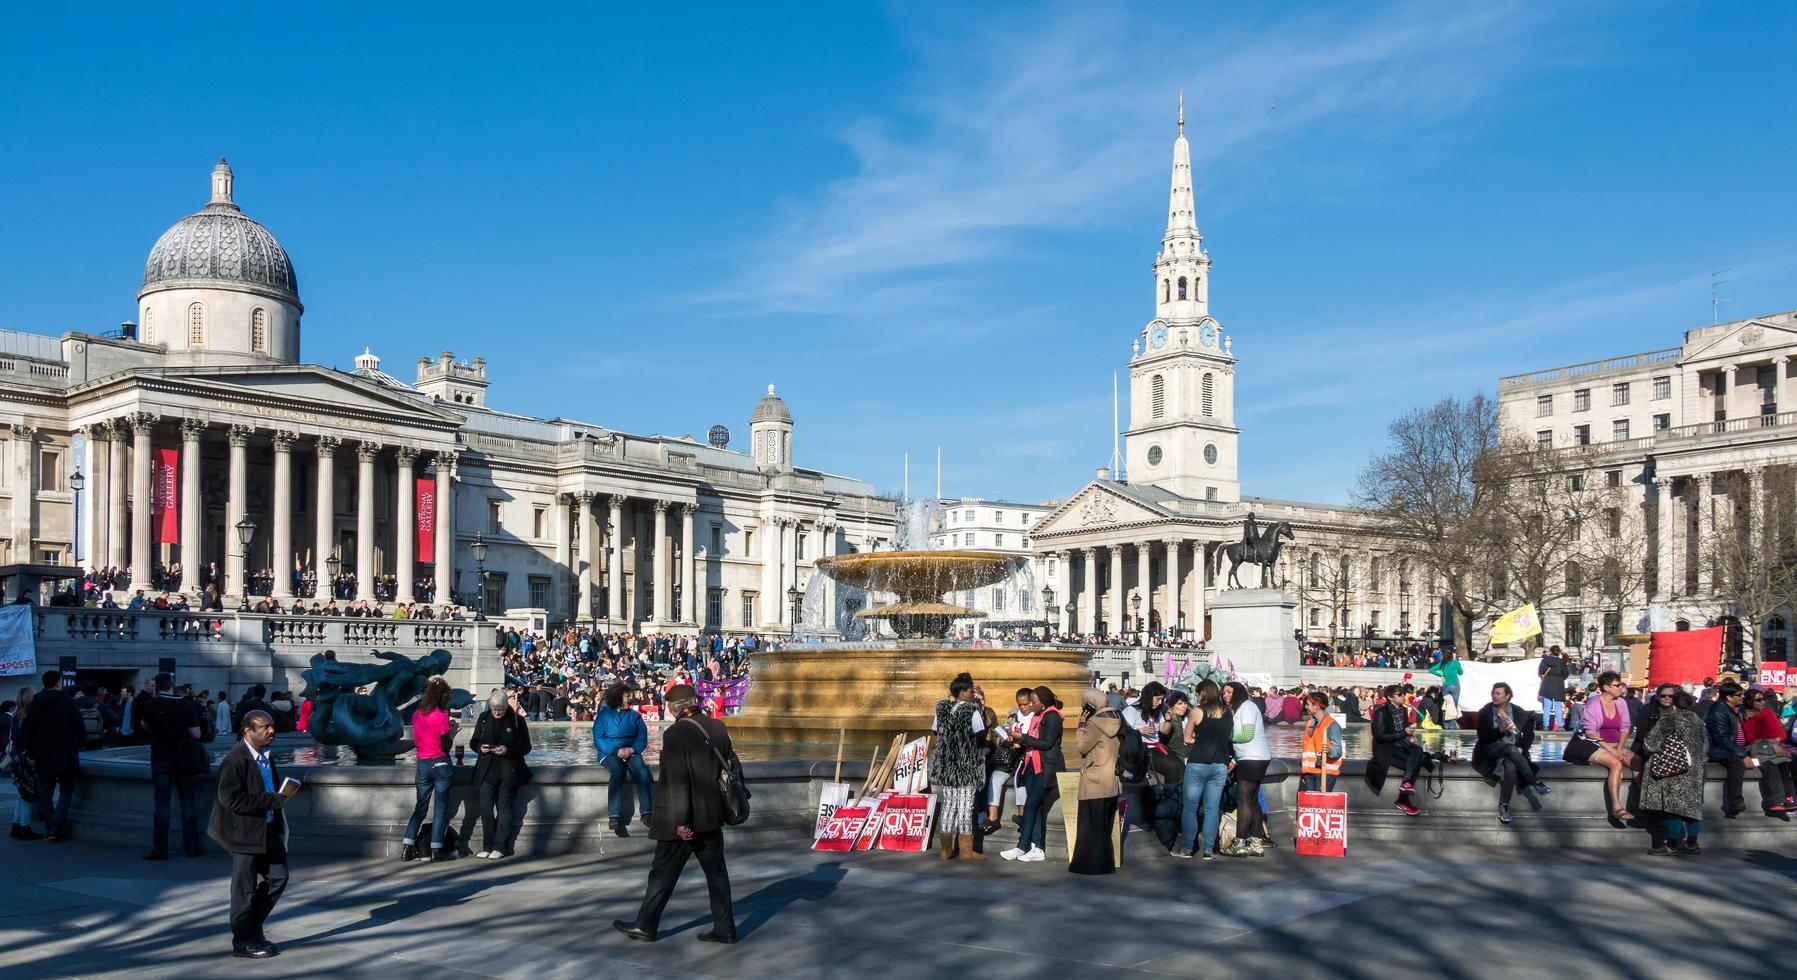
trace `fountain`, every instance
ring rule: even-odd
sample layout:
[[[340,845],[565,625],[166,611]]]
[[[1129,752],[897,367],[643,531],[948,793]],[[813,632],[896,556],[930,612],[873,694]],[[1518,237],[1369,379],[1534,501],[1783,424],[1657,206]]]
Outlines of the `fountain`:
[[[807,643],[784,650],[757,653],[747,709],[729,723],[735,737],[748,741],[827,743],[836,730],[846,730],[850,743],[879,744],[904,731],[916,736],[928,731],[934,707],[956,673],[969,671],[1002,715],[1018,688],[1048,685],[1068,703],[1092,678],[1083,651],[1031,647],[1005,648],[992,641],[954,643],[943,639],[956,621],[984,616],[982,612],[943,601],[944,595],[998,584],[1028,565],[1019,556],[973,551],[893,551],[850,554],[818,560],[817,570],[845,590],[864,596],[891,595],[895,601],[853,613],[853,620],[892,632],[890,638],[850,642]]]

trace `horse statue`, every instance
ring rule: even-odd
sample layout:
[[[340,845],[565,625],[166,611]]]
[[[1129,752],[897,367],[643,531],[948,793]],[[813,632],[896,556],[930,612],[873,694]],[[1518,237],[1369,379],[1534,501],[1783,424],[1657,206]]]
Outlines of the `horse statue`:
[[[1230,561],[1228,580],[1231,588],[1244,588],[1237,577],[1238,569],[1245,564],[1256,564],[1261,570],[1260,582],[1264,588],[1272,583],[1273,570],[1282,549],[1282,540],[1294,540],[1295,536],[1288,522],[1282,521],[1270,525],[1256,534],[1251,529],[1246,532],[1244,541],[1229,544],[1215,549],[1213,576],[1220,571],[1224,557]]]

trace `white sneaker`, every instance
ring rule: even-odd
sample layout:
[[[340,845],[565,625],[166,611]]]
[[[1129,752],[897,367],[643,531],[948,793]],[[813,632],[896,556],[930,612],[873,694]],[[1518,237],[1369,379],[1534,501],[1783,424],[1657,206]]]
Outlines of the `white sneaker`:
[[[504,857],[504,852],[497,850],[492,850],[494,851],[487,852],[485,856],[489,859],[493,860],[497,860]]]
[[[1000,857],[1004,860],[1009,861],[1017,861],[1025,852],[1019,848],[1011,848],[1000,853]]]
[[[1040,862],[1045,861],[1045,853],[1039,848],[1032,846],[1030,850],[1021,855],[1017,860],[1021,862]]]
[[[487,859],[491,856],[491,852],[487,851],[482,851],[472,855],[478,859]]]

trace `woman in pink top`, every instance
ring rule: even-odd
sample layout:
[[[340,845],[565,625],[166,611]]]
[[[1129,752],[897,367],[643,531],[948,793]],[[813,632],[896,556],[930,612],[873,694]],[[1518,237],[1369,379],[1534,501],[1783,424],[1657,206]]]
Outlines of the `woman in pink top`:
[[[442,853],[449,817],[449,792],[453,771],[448,754],[455,727],[447,713],[452,693],[446,680],[439,675],[430,679],[416,709],[412,723],[414,741],[416,748],[416,803],[402,842],[402,861],[445,859]],[[432,833],[429,858],[421,856],[416,840],[427,809],[435,797],[435,805],[432,814]]]
[[[1628,706],[1621,700],[1626,688],[1616,672],[1606,671],[1597,677],[1595,695],[1587,700],[1581,718],[1581,732],[1598,743],[1589,761],[1606,769],[1611,812],[1615,819],[1624,821],[1633,819],[1633,815],[1625,809],[1621,787],[1622,769],[1640,770],[1639,758],[1626,747],[1633,726]]]

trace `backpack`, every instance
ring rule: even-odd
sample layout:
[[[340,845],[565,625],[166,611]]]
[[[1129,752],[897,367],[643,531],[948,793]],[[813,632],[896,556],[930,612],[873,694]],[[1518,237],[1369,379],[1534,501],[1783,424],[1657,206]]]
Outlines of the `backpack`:
[[[718,784],[723,804],[723,822],[730,826],[737,826],[746,822],[750,814],[750,792],[747,787],[740,761],[733,749],[726,755],[717,749],[703,725],[691,718],[685,719],[698,727],[708,746],[720,765]]]
[[[1119,728],[1119,746],[1116,770],[1119,780],[1126,784],[1140,783],[1148,780],[1153,771],[1150,766],[1145,742],[1140,732],[1125,723]]]
[[[102,747],[104,737],[104,719],[97,702],[91,702],[77,705],[82,721],[85,734],[84,748],[91,749]]]

